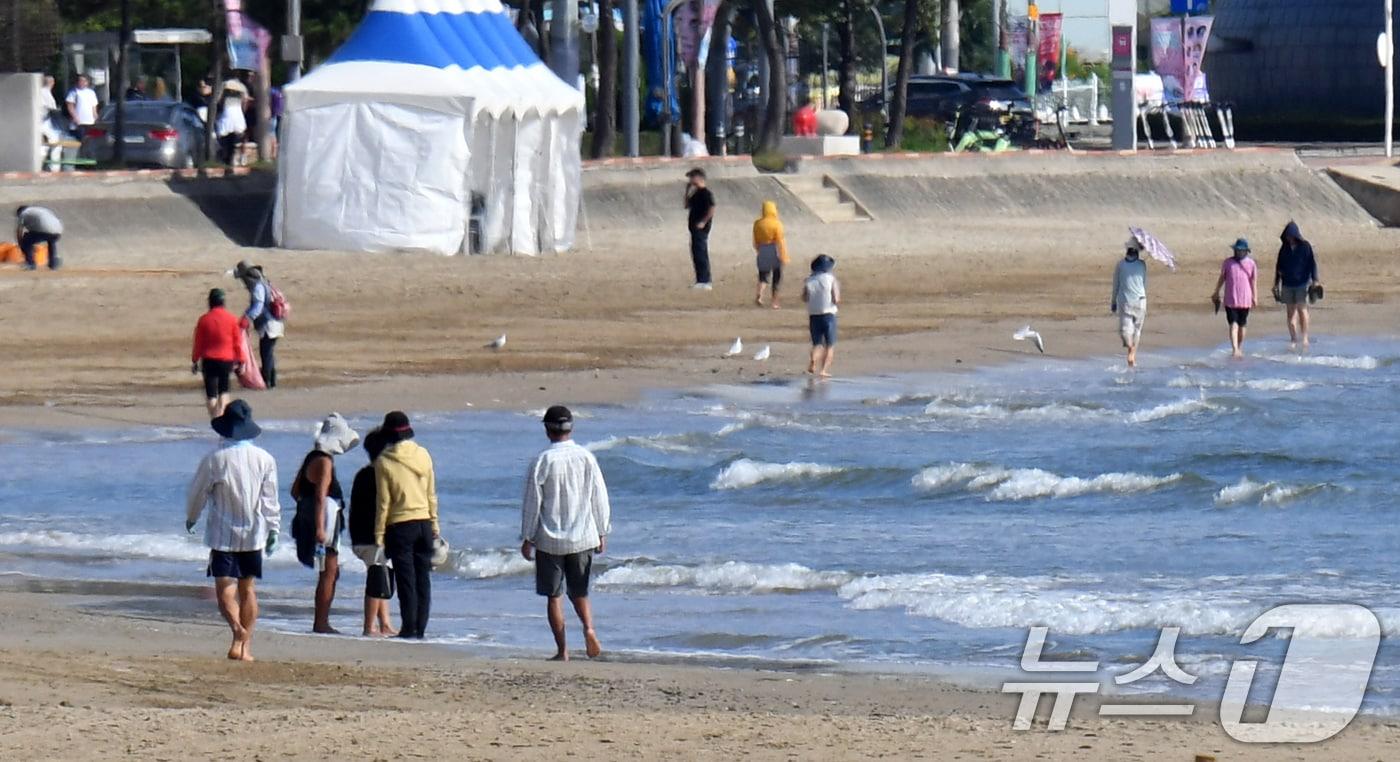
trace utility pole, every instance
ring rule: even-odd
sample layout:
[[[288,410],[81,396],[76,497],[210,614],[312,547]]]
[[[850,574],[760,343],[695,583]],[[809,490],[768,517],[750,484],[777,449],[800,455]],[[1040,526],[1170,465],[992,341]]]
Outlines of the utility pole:
[[[622,103],[625,156],[636,158],[639,154],[639,128],[640,124],[639,103],[639,25],[638,0],[623,0],[623,18],[624,26],[623,45],[624,51],[620,86]],[[607,28],[611,31],[611,19],[606,19]]]
[[[287,32],[283,39],[282,57],[285,62],[295,63],[289,69],[287,75],[289,81],[297,81],[303,73],[303,45],[301,35],[301,0],[287,0],[287,13],[286,26]]]
[[[1025,92],[1028,97],[1033,99],[1036,94],[1038,75],[1038,40],[1039,12],[1037,4],[1032,0],[1028,6],[1027,43],[1025,66]]]
[[[120,23],[115,90],[111,96],[115,101],[115,133],[113,147],[113,160],[119,166],[125,165],[126,156],[125,141],[126,113],[126,92],[128,88],[128,60],[132,30],[130,7],[130,0],[120,0]]]
[[[821,42],[822,48],[822,60],[821,83],[822,92],[821,101],[821,106],[823,110],[829,109],[828,96],[829,89],[828,76],[829,66],[828,53],[829,25],[824,21],[821,28],[822,32]]]
[[[553,0],[550,27],[550,47],[549,66],[559,78],[571,87],[577,87],[580,70],[578,35],[578,6],[576,0]]]
[[[1386,82],[1385,99],[1386,106],[1385,123],[1385,150],[1387,158],[1393,157],[1394,108],[1395,94],[1393,61],[1394,57],[1393,22],[1393,0],[1385,0],[1385,23],[1383,56],[1384,74]]]
[[[1011,76],[1011,63],[1004,21],[1004,0],[993,0],[992,6],[993,12],[993,25],[995,46],[996,50],[995,63],[997,75],[1008,80]]]

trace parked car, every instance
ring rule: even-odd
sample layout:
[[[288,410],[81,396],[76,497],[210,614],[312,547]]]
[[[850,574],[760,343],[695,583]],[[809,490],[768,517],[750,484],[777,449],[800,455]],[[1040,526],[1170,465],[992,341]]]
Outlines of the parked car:
[[[981,108],[1008,113],[1034,114],[1033,106],[1019,86],[1010,80],[975,74],[923,75],[910,77],[907,95],[907,117],[933,118],[951,121],[962,111],[978,103]],[[874,113],[893,100],[894,88],[892,84],[883,99],[878,93],[862,102],[861,111]]]
[[[150,165],[168,168],[189,168],[203,163],[207,156],[204,141],[204,122],[193,108],[186,104],[172,101],[128,100],[126,104],[126,122],[123,138],[127,164]],[[84,131],[80,153],[80,157],[104,161],[111,160],[114,152],[115,134],[115,104],[109,104],[100,115],[99,121]]]

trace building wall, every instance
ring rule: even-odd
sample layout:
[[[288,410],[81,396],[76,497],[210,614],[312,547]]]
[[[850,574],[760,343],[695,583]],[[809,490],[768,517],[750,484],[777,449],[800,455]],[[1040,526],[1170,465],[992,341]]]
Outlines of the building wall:
[[[1348,124],[1380,122],[1384,109],[1384,75],[1376,56],[1376,39],[1383,27],[1383,0],[1214,0],[1214,32],[1204,64],[1213,100],[1235,104],[1237,121],[1247,124],[1274,125],[1285,131],[1308,125],[1339,129]]]

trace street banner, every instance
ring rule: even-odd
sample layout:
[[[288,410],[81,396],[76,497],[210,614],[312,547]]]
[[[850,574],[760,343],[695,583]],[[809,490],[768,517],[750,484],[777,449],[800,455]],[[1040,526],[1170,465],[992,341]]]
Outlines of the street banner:
[[[1204,90],[1202,82],[1202,65],[1214,18],[1207,16],[1189,17],[1184,20],[1185,35],[1184,40],[1184,68],[1183,88],[1185,98],[1190,101],[1201,102],[1208,100],[1208,96],[1204,97],[1200,91]]]
[[[1170,103],[1181,102],[1185,97],[1185,48],[1183,36],[1183,26],[1181,18],[1159,18],[1151,20],[1151,46],[1154,71],[1163,79],[1165,101]]]
[[[1059,74],[1061,51],[1062,14],[1053,14],[1043,13],[1040,16],[1038,32],[1039,39],[1037,61],[1038,59],[1038,83],[1041,90],[1049,91]]]

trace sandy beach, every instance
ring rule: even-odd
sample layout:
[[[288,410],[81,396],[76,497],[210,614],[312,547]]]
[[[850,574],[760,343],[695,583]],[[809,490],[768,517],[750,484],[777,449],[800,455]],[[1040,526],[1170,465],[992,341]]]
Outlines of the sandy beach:
[[[1016,361],[1035,349],[1010,337],[1027,322],[1044,334],[1048,356],[1119,357],[1116,322],[1107,312],[1110,282],[1129,220],[981,218],[942,224],[924,234],[917,220],[893,219],[840,226],[792,226],[783,310],[753,307],[753,257],[743,241],[755,210],[724,208],[713,251],[717,283],[713,293],[692,292],[680,208],[667,228],[592,235],[576,253],[542,258],[447,258],[247,249],[222,241],[110,247],[88,240],[67,249],[68,266],[59,273],[0,270],[1,426],[11,429],[203,424],[199,385],[188,369],[189,335],[210,287],[228,288],[234,307],[245,299],[226,271],[242,258],[262,264],[295,306],[279,355],[282,388],[248,396],[260,419],[311,419],[334,409],[346,414],[540,408],[548,404],[626,403],[652,390],[799,376],[806,362],[805,314],[798,296],[807,261],[819,251],[836,255],[844,291],[838,376],[958,370]],[[259,633],[256,664],[229,664],[221,657],[226,634],[202,585],[158,591],[168,608],[131,605],[152,590],[7,578],[0,587],[0,752],[29,759],[327,759],[598,757],[628,759],[1083,759],[1375,760],[1399,757],[1400,724],[1366,719],[1317,747],[1248,746],[1229,740],[1207,706],[1189,720],[1103,720],[1082,700],[1067,732],[1011,730],[1016,698],[928,674],[875,674],[610,662],[552,665],[533,658],[480,658],[438,647]],[[1212,315],[1208,298],[1228,245],[1241,234],[1253,240],[1265,291],[1284,219],[1211,220],[1161,228],[1182,263],[1175,274],[1153,265],[1144,358],[1163,348],[1218,346],[1226,339],[1223,317]],[[1319,253],[1328,298],[1314,309],[1316,352],[1333,336],[1391,336],[1400,313],[1394,230],[1298,220]],[[1251,338],[1277,341],[1285,334],[1283,312],[1266,295],[1251,321]],[[773,346],[768,363],[719,357],[736,335],[750,347]],[[482,346],[504,331],[509,344],[499,353]]]
[[[651,664],[576,661],[563,666],[532,658],[471,659],[443,648],[340,638],[259,633],[256,663],[228,663],[220,654],[226,632],[196,588],[166,591],[194,621],[174,622],[147,615],[116,614],[138,590],[96,585],[17,583],[9,579],[0,598],[0,749],[8,757],[40,760],[119,759],[513,759],[528,758],[687,759],[1192,760],[1202,753],[1223,760],[1378,760],[1394,758],[1400,748],[1400,726],[1361,719],[1336,738],[1316,746],[1241,745],[1224,735],[1208,706],[1186,721],[1099,719],[1094,701],[1081,700],[1063,732],[1011,730],[1017,696],[957,686],[934,676],[731,669]]]

